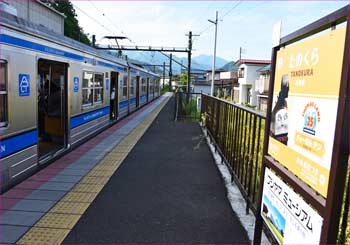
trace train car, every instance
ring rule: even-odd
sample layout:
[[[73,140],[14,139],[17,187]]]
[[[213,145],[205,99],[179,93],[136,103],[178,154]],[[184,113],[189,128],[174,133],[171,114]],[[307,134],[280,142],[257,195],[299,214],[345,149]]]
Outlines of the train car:
[[[140,73],[138,69],[135,65],[130,65],[129,72],[129,112],[131,112],[135,111],[138,107],[138,102],[139,84],[139,73]]]
[[[155,85],[154,90],[154,97],[156,98],[160,96],[160,80],[158,76],[154,76]]]
[[[150,76],[148,80],[149,81],[148,85],[149,83],[148,92],[148,101],[152,101],[154,98],[154,80],[152,76]]]
[[[129,76],[131,68],[129,64],[124,60],[108,55],[93,48],[51,31],[45,27],[36,25],[6,13],[0,13],[0,42],[1,46],[0,59],[1,76],[0,85],[0,130],[1,134],[0,149],[1,171],[1,188],[2,192],[37,170],[40,165],[46,164],[110,125],[128,114],[132,96],[130,82],[133,76]]]
[[[148,78],[147,74],[145,74],[143,73],[140,78],[140,90],[139,94],[140,93],[139,97],[140,105],[141,106],[145,105],[147,102],[147,76]]]

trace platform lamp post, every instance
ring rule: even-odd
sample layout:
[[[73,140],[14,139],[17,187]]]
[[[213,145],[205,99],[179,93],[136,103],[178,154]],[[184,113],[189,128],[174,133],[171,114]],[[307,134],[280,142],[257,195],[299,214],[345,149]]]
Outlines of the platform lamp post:
[[[214,24],[215,26],[215,35],[214,48],[214,52],[212,66],[212,73],[211,90],[211,96],[215,95],[214,94],[214,88],[215,72],[216,55],[216,50],[217,36],[217,32],[218,16],[218,11],[216,11],[216,17],[215,21],[209,19],[208,21]]]

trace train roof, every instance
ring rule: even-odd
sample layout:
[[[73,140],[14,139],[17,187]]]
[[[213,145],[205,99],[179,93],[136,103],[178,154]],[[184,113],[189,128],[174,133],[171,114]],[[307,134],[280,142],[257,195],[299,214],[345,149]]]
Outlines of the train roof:
[[[96,49],[90,46],[65,36],[57,33],[42,25],[38,25],[13,15],[7,13],[3,11],[0,11],[0,25],[13,27],[19,31],[26,32],[29,34],[36,35],[42,38],[44,38],[77,50],[81,52],[89,53],[98,57],[120,65],[129,66],[133,68],[149,74],[155,76],[159,76],[159,75],[140,67],[130,64],[126,61],[122,59],[116,57],[109,54],[105,51]]]
[[[92,47],[60,34],[53,31],[46,27],[42,25],[38,25],[2,11],[1,12],[0,17],[1,25],[9,25],[16,28],[23,32],[28,32],[29,34],[33,34],[53,41],[59,44],[67,46],[71,48],[79,50],[79,51],[89,53],[118,64],[127,66],[127,62],[111,55],[106,54],[106,52],[102,52]]]
[[[133,69],[140,71],[144,73],[148,73],[146,74],[154,76],[156,77],[159,77],[159,75],[155,73],[141,67],[131,63],[129,63],[130,68]]]

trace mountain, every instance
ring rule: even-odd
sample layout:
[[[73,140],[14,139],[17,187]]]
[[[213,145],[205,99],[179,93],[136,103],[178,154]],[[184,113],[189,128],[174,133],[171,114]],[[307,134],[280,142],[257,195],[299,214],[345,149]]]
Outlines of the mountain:
[[[122,53],[126,55],[132,59],[144,63],[159,65],[162,65],[165,61],[169,65],[169,58],[159,52],[146,52],[130,51],[126,51]],[[201,55],[192,57],[192,69],[210,70],[212,65],[212,56],[206,55]],[[176,61],[181,64],[187,67],[187,57],[178,57],[173,54],[173,74],[179,74],[181,71],[181,66],[174,61]],[[216,68],[220,68],[229,62],[221,57],[216,57]]]
[[[193,57],[192,60],[193,61],[197,63],[202,65],[203,66],[208,67],[205,69],[211,69],[212,67],[212,62],[213,56],[211,55],[198,55],[200,56]],[[229,62],[229,61],[226,60],[222,58],[218,57],[216,57],[216,68],[219,68],[223,66]]]
[[[236,66],[234,61],[231,61],[227,63],[223,66],[219,68],[226,71],[233,71],[238,70],[238,67]]]

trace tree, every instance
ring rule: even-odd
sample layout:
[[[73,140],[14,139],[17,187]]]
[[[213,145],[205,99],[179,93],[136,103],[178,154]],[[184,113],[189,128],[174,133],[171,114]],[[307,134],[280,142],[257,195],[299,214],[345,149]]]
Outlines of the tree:
[[[185,73],[181,73],[180,78],[180,84],[183,85],[187,85],[187,74]]]
[[[52,1],[47,1],[50,5],[52,7],[58,11],[64,14],[66,17],[64,21],[64,35],[71,38],[86,44],[89,45],[91,44],[89,37],[88,39],[88,34],[84,33],[83,29],[79,26],[79,23],[76,17],[77,15],[73,6],[70,0],[56,0]]]

